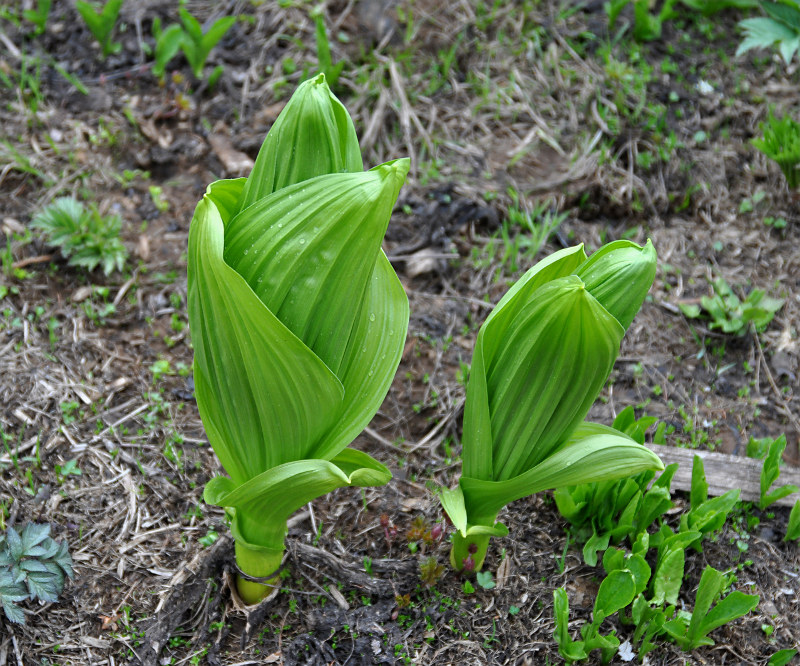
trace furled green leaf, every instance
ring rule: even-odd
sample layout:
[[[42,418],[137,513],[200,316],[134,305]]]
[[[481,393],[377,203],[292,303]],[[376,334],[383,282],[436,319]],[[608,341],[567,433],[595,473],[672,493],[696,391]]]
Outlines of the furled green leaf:
[[[337,488],[348,486],[364,486],[383,485],[392,477],[387,468],[366,454],[352,449],[346,449],[330,461],[320,460],[299,460],[278,465],[239,485],[227,477],[216,477],[207,484],[203,496],[207,503],[236,509],[233,527],[234,537],[250,544],[277,549],[282,548],[285,531],[286,519],[296,510],[310,501]]]
[[[570,437],[566,445],[542,463],[522,474],[506,481],[492,482],[462,476],[460,484],[463,490],[468,515],[493,516],[504,506],[515,500],[547,489],[592,481],[618,478],[662,465],[655,453],[610,428],[592,424],[583,424]]]
[[[639,310],[655,277],[656,269],[656,252],[649,239],[643,248],[630,241],[620,240],[608,244],[599,249],[580,266],[576,273],[584,282],[587,290],[616,318],[626,331],[634,317]]]
[[[259,152],[253,169],[241,194],[241,199],[237,208],[242,210],[272,192],[319,175],[347,172],[359,172],[363,170],[363,164],[353,121],[340,101],[331,93],[323,75],[318,75],[300,86],[277,119],[267,136]]]
[[[790,513],[786,534],[783,541],[800,540],[800,500],[795,502],[795,503]]]
[[[559,588],[554,591],[554,604],[555,630],[554,634],[561,656],[569,663],[587,658],[582,641],[574,641],[569,637],[568,620],[569,610],[567,593],[563,588]]]

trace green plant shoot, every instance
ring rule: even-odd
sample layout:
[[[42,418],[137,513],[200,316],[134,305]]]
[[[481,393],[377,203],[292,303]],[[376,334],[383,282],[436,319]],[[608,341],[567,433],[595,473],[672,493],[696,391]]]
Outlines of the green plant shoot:
[[[775,502],[800,490],[797,486],[790,484],[784,485],[769,493],[770,488],[779,479],[782,456],[787,444],[785,434],[773,440],[769,447],[768,453],[763,463],[760,478],[760,494],[759,507],[762,511]]]
[[[231,16],[218,18],[204,34],[200,22],[183,7],[179,11],[180,20],[183,25],[183,33],[179,45],[192,69],[194,76],[198,79],[202,79],[204,66],[211,51],[235,22],[236,18]],[[164,32],[169,33],[170,29]]]
[[[664,469],[659,457],[621,432],[599,424],[582,422],[612,369],[623,336],[642,303],[655,276],[656,254],[650,242],[643,248],[629,241],[617,241],[602,248],[587,259],[582,246],[561,250],[535,265],[506,293],[480,329],[473,356],[464,413],[462,475],[457,488],[441,492],[442,505],[456,528],[450,562],[455,569],[480,570],[490,537],[508,534],[507,527],[495,521],[499,510],[512,501],[546,489],[626,476],[650,469]]]
[[[32,220],[31,227],[42,231],[47,238],[48,244],[58,248],[71,266],[81,266],[91,271],[100,265],[107,276],[115,269],[122,271],[129,253],[119,237],[122,224],[121,218],[117,215],[102,216],[95,205],[91,205],[88,210],[82,203],[71,197],[60,197],[40,211]]]
[[[714,641],[706,635],[712,630],[750,612],[759,602],[759,595],[749,595],[736,590],[714,605],[723,593],[725,585],[725,578],[722,573],[709,566],[702,573],[692,614],[679,613],[677,617],[664,623],[663,628],[676,643],[685,651],[690,651],[704,645],[714,645]]]
[[[121,43],[112,41],[111,36],[124,0],[108,0],[101,8],[97,9],[94,4],[85,0],[77,0],[75,6],[92,34],[100,45],[103,59],[112,53],[118,53],[121,49]]]
[[[753,146],[777,163],[785,177],[789,188],[795,190],[800,184],[800,124],[790,117],[776,118],[770,110],[766,123],[760,123],[759,127],[764,137],[751,140]],[[800,43],[800,30],[797,38]],[[800,21],[800,10],[797,15]]]
[[[368,423],[385,397],[401,356],[408,323],[408,301],[398,279],[380,246],[410,161],[397,160],[364,172],[354,126],[347,112],[320,75],[301,85],[267,134],[249,178],[213,182],[196,209],[189,232],[188,299],[190,329],[195,350],[194,368],[197,403],[209,440],[228,475],[213,478],[205,487],[205,502],[228,509],[240,569],[238,589],[244,601],[254,604],[270,592],[270,579],[282,561],[287,517],[314,498],[340,487],[384,485],[391,477],[387,468],[364,453],[345,448]]]

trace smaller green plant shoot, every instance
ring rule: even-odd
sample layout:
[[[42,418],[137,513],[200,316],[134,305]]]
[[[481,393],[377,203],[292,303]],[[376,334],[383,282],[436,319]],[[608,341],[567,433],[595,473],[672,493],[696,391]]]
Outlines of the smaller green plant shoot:
[[[315,32],[318,64],[320,73],[324,74],[332,89],[337,89],[338,80],[346,62],[341,61],[334,65],[332,59],[330,44],[325,25],[324,14],[324,5],[317,5],[311,12],[311,16],[315,23]]]
[[[800,500],[795,502],[795,503],[790,513],[786,534],[784,538],[784,541],[800,540]]]
[[[7,618],[14,623],[25,624],[25,613],[18,604],[23,601],[39,599],[48,602],[56,602],[67,577],[72,578],[74,574],[71,559],[66,541],[56,542],[50,536],[50,524],[27,523],[19,533],[10,525],[0,537],[0,603]]]
[[[778,480],[780,473],[780,466],[783,453],[787,444],[785,435],[781,435],[770,444],[768,453],[764,461],[760,477],[760,493],[759,508],[763,510],[779,500],[800,490],[796,485],[788,484],[783,486],[770,493],[769,489]]]
[[[71,266],[81,266],[90,271],[101,265],[106,276],[116,269],[121,271],[128,256],[127,250],[119,238],[122,222],[118,215],[101,216],[96,206],[92,205],[87,209],[82,203],[71,197],[60,197],[47,206],[32,219],[31,226],[43,232],[49,245],[57,247]]]
[[[34,35],[39,35],[44,33],[51,9],[52,0],[37,0],[36,9],[27,9],[23,11],[23,18],[31,23],[35,26]]]
[[[767,16],[744,19],[738,24],[745,34],[745,38],[736,51],[736,57],[754,48],[768,48],[777,43],[779,52],[788,66],[800,46],[800,8],[794,0],[788,0],[784,2],[772,2],[768,0],[760,0],[760,4]]]
[[[554,603],[555,629],[554,636],[559,647],[559,652],[568,664],[586,659],[591,651],[597,649],[601,650],[601,664],[608,664],[618,650],[619,641],[614,632],[604,636],[599,631],[603,620],[631,604],[637,593],[637,583],[635,575],[628,569],[613,570],[600,584],[594,606],[592,622],[583,625],[581,629],[581,640],[574,641],[569,637],[568,626],[569,610],[567,592],[562,588],[554,590]]]
[[[720,598],[727,586],[724,574],[709,566],[704,571],[701,577],[692,614],[680,610],[676,617],[664,623],[663,627],[666,633],[685,651],[690,651],[704,645],[714,645],[714,641],[707,636],[711,631],[720,626],[745,615],[755,608],[759,602],[759,595],[749,595],[736,590],[723,599]]]
[[[788,115],[780,118],[774,116],[770,109],[766,123],[760,123],[759,128],[763,134],[763,138],[757,138],[750,140],[753,146],[777,163],[785,177],[789,189],[796,190],[800,184],[800,124]],[[798,21],[800,21],[800,11],[798,11]],[[796,39],[800,40],[800,30]]]
[[[720,329],[722,332],[742,336],[752,329],[757,333],[764,331],[784,303],[784,299],[777,299],[766,296],[765,291],[753,288],[745,299],[741,300],[722,277],[713,282],[713,296],[702,296],[700,305],[694,304],[679,304],[680,309],[687,318],[700,318],[703,310],[711,318],[710,329]]]
[[[163,76],[168,63],[181,49],[196,79],[202,79],[205,65],[210,53],[236,21],[236,16],[221,17],[214,21],[205,33],[198,20],[182,6],[179,10],[181,25],[173,24],[162,31],[160,19],[153,22],[153,34],[156,39],[155,60],[152,71],[159,79]],[[211,83],[223,72],[219,65],[208,79]]]
[[[322,74],[301,84],[266,136],[249,178],[213,182],[195,211],[189,231],[188,278],[188,317],[195,351],[194,378],[198,408],[210,442],[228,475],[210,479],[203,494],[207,504],[224,507],[230,517],[239,574],[236,586],[245,603],[256,603],[273,591],[285,548],[288,516],[315,498],[340,487],[385,485],[392,476],[387,468],[366,454],[346,447],[376,414],[390,386],[404,347],[409,315],[408,300],[398,278],[380,246],[410,161],[398,159],[365,172],[354,125],[347,111],[330,90]]]
[[[611,371],[624,333],[642,304],[656,273],[656,253],[650,241],[643,248],[627,240],[608,244],[587,258],[582,246],[562,250],[537,263],[504,296],[481,327],[474,350],[466,398],[462,446],[463,471],[457,488],[440,492],[441,504],[456,528],[449,561],[456,570],[480,571],[491,536],[506,536],[508,529],[496,520],[499,511],[510,502],[546,489],[617,478],[664,467],[656,455],[613,427],[583,421]]]
[[[100,45],[103,59],[113,53],[118,53],[121,49],[121,43],[112,41],[111,36],[124,0],[109,0],[100,7],[96,7],[94,3],[83,0],[77,0],[76,7],[91,33]]]
[[[740,496],[740,489],[732,489],[720,496],[708,499],[708,484],[706,480],[703,459],[695,454],[693,461],[690,495],[690,509],[681,515],[679,531],[683,533],[695,531],[700,533],[704,537],[715,532],[723,527],[731,510],[736,506]],[[695,542],[688,544],[700,552],[702,539],[698,538]]]

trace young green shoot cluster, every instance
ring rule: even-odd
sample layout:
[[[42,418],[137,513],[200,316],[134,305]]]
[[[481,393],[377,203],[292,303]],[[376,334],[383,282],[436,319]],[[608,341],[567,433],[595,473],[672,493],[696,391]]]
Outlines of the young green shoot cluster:
[[[626,435],[608,426],[583,421],[612,370],[624,334],[641,306],[656,274],[656,253],[649,240],[644,248],[626,240],[606,244],[588,259],[582,246],[561,250],[535,265],[506,293],[480,329],[473,356],[464,411],[462,476],[456,489],[441,491],[441,501],[456,529],[449,561],[456,570],[479,571],[483,563],[490,537],[507,535],[508,529],[496,520],[499,511],[512,501],[546,489],[622,477],[664,467],[656,455]]]
[[[213,182],[197,207],[189,230],[188,301],[190,327],[195,350],[194,373],[198,407],[210,442],[228,475],[213,478],[205,487],[205,502],[228,509],[240,575],[237,585],[244,602],[255,603],[268,594],[283,555],[288,516],[308,502],[339,487],[383,485],[392,477],[387,468],[366,454],[346,447],[372,419],[390,386],[403,350],[409,315],[407,296],[380,246],[393,208],[409,167],[409,160],[396,160],[364,172],[354,126],[345,108],[332,94],[322,74],[302,83],[267,135],[249,178]]]
[[[115,269],[122,271],[129,253],[120,239],[122,221],[118,214],[101,215],[93,203],[88,209],[73,197],[60,197],[40,211],[32,220],[31,227],[42,231],[46,236],[48,244],[58,248],[71,266],[81,266],[91,271],[100,265],[107,276]]]
[[[778,164],[785,177],[790,190],[796,190],[800,184],[800,124],[788,115],[777,119],[770,110],[766,123],[761,123],[759,127],[763,133],[763,137],[754,139],[751,142],[756,148]],[[796,40],[800,45],[800,28],[798,30]],[[800,10],[795,10],[797,14],[800,21]]]
[[[75,576],[66,541],[56,542],[50,536],[50,524],[27,523],[20,532],[9,526],[4,533],[0,533],[0,603],[7,618],[14,623],[25,624],[25,613],[18,604],[29,599],[55,602],[63,589],[66,578]]]

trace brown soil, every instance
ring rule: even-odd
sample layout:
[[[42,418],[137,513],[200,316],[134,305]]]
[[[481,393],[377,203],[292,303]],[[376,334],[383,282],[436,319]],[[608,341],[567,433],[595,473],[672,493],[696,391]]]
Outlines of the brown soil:
[[[201,21],[228,13],[241,17],[208,60],[226,67],[215,87],[194,80],[181,56],[164,86],[151,73],[136,31],[149,43],[153,19],[176,20],[160,3],[126,3],[117,34],[123,50],[104,61],[71,3],[55,2],[45,34],[31,38],[29,24],[0,21],[1,90],[0,194],[6,247],[0,304],[0,498],[5,525],[50,521],[55,538],[68,540],[77,571],[57,604],[27,605],[27,626],[0,621],[0,664],[394,664],[562,664],[553,636],[552,592],[566,585],[576,628],[589,617],[602,569],[586,567],[548,493],[517,502],[503,514],[511,536],[493,542],[486,565],[498,586],[467,594],[463,580],[448,569],[432,588],[421,584],[418,563],[426,556],[447,564],[446,542],[410,550],[407,534],[413,523],[441,521],[441,510],[428,485],[456,483],[464,386],[459,380],[480,324],[511,282],[547,252],[582,241],[591,250],[612,239],[654,240],[661,264],[651,295],[629,331],[612,377],[590,416],[606,423],[630,403],[674,427],[668,442],[744,454],[748,438],[787,436],[786,464],[800,465],[797,379],[800,318],[797,202],[777,168],[748,144],[770,106],[796,113],[797,70],[762,52],[734,60],[737,13],[668,23],[660,40],[637,47],[628,34],[612,48],[601,4],[495,3],[404,1],[392,10],[373,0],[328,3],[334,61],[347,61],[337,91],[356,122],[367,166],[411,154],[413,167],[384,244],[409,294],[412,315],[406,348],[393,387],[370,428],[353,443],[393,468],[394,479],[386,488],[336,491],[292,519],[283,589],[272,603],[248,615],[230,600],[232,549],[222,511],[202,504],[202,486],[220,468],[206,440],[194,400],[186,309],[186,243],[191,212],[209,181],[246,173],[269,126],[306,71],[315,71],[314,25],[305,6],[196,0],[186,4]],[[800,550],[784,541],[788,509],[765,513],[748,533],[745,511],[689,560],[681,598],[690,606],[704,565],[735,571],[739,588],[761,596],[757,611],[712,633],[717,645],[686,654],[666,641],[648,657],[651,664],[764,664],[778,648],[800,647]],[[124,273],[89,273],[71,266],[26,227],[39,208],[65,193],[97,202],[102,213],[120,213],[130,258]],[[766,331],[732,338],[682,315],[678,305],[696,303],[718,276],[744,294],[754,287],[787,300]],[[520,249],[511,252],[498,231],[514,206],[530,210],[537,204],[566,217],[539,254],[525,250],[525,234],[512,225]],[[387,541],[379,519],[386,513],[398,535]],[[73,459],[82,473],[64,476],[56,470]],[[221,536],[210,548],[198,541],[213,530]],[[767,217],[787,221],[781,230],[764,224]],[[169,374],[154,377],[161,360],[169,361]],[[58,69],[82,81],[84,95]]]

